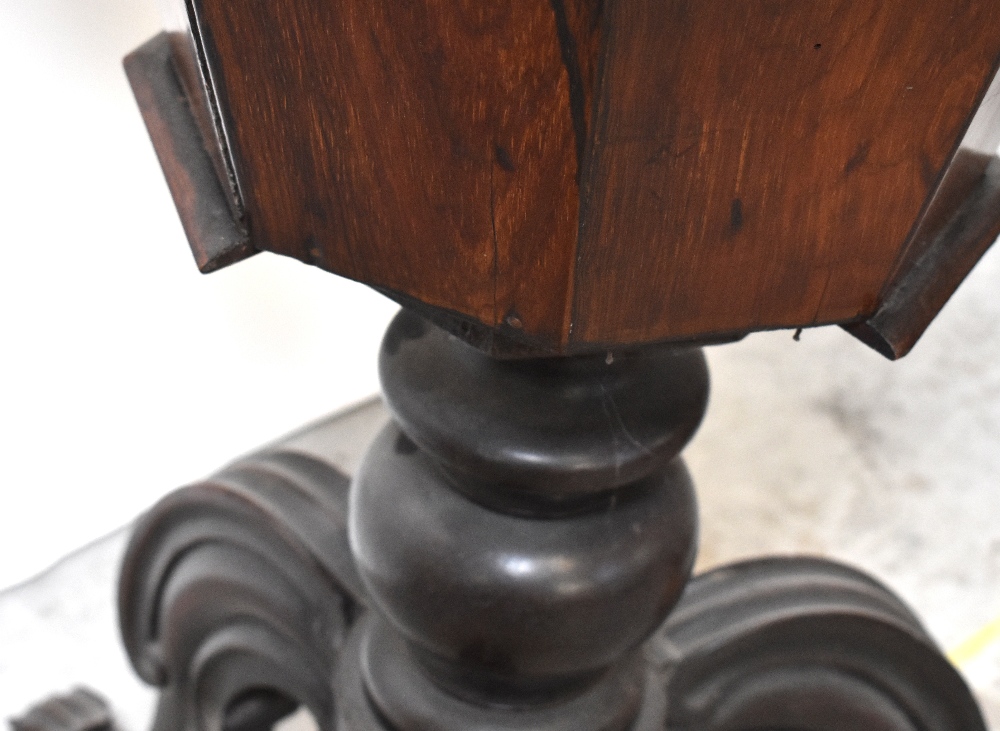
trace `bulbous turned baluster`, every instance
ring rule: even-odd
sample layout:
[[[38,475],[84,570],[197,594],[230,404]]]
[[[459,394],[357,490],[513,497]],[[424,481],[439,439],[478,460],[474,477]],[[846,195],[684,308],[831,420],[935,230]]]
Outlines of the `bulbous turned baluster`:
[[[161,688],[153,731],[262,731],[301,704],[307,707],[324,731],[334,728],[333,698],[328,690],[334,667],[354,616],[363,611],[363,589],[351,563],[346,537],[347,478],[326,461],[278,446],[243,458],[206,480],[170,493],[138,521],[124,557],[119,587],[119,618],[123,642],[133,667],[144,681]]]
[[[696,522],[693,488],[678,453],[697,428],[707,403],[708,379],[703,355],[697,349],[647,348],[634,353],[511,362],[495,361],[405,310],[392,322],[383,344],[379,368],[387,402],[395,418],[373,443],[352,485],[349,527],[357,567],[378,610],[360,641],[362,683],[381,716],[396,729],[551,728],[626,729],[639,711],[645,672],[638,648],[669,614],[688,580],[694,557]]]
[[[881,583],[851,567],[825,559],[806,557],[769,557],[725,566],[694,578],[680,603],[646,646],[650,669],[660,677],[650,685],[666,691],[661,715],[653,714],[653,723],[637,723],[635,731],[756,731],[760,729],[790,729],[796,731],[986,731],[986,725],[969,689],[906,604]]]
[[[379,361],[386,398],[395,418],[376,438],[351,484],[324,459],[276,447],[240,460],[214,477],[168,496],[140,521],[126,554],[120,588],[122,636],[136,670],[162,689],[155,731],[261,731],[302,703],[325,731],[718,731],[877,729],[887,731],[983,731],[986,726],[966,685],[905,605],[879,582],[823,558],[764,559],[720,568],[689,582],[696,528],[693,489],[678,452],[694,432],[706,407],[707,371],[698,349],[644,348],[640,351],[558,360],[495,361],[406,311],[393,320]]]

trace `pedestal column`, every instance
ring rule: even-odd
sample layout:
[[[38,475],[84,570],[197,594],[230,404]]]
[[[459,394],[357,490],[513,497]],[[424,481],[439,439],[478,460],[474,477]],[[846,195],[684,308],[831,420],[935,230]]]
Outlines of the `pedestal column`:
[[[355,560],[378,615],[366,631],[362,663],[365,687],[381,713],[397,728],[455,728],[539,728],[540,717],[559,717],[559,723],[545,728],[626,729],[639,711],[645,674],[638,649],[667,616],[688,581],[695,553],[696,515],[692,485],[678,453],[699,425],[707,402],[708,382],[705,360],[699,349],[657,348],[573,358],[498,362],[405,311],[389,326],[379,364],[386,400],[395,418],[374,442],[353,482],[349,532]]]

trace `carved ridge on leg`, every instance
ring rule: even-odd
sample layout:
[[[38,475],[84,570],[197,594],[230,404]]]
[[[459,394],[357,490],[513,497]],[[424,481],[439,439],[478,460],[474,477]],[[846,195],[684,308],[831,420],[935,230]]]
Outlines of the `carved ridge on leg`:
[[[355,670],[345,673],[342,708],[366,709],[386,726],[401,731],[430,728],[442,731],[531,730],[626,731],[640,711],[645,678],[640,649],[679,599],[693,564],[697,523],[693,487],[679,452],[699,424],[707,401],[708,381],[704,355],[697,349],[650,348],[618,354],[509,363],[494,360],[405,310],[389,325],[380,354],[380,374],[387,404],[395,418],[373,442],[353,480],[349,518],[351,547],[375,614],[351,645],[360,653]]]
[[[667,728],[671,731],[740,731],[763,728],[827,731],[858,728],[881,731],[985,731],[985,724],[967,686],[927,634],[911,611],[889,590],[862,572],[827,560],[808,558],[767,558],[725,566],[695,578],[676,609],[650,643],[650,656],[660,657],[668,688]]]
[[[320,459],[286,451],[267,451],[239,461],[214,477],[168,496],[139,523],[125,559],[120,598],[122,631],[131,660],[145,680],[163,687],[155,731],[263,731],[300,703],[308,706],[324,731],[761,731],[844,731],[986,731],[970,692],[905,604],[872,577],[823,559],[770,558],[723,567],[689,581],[697,521],[692,484],[678,452],[697,427],[707,398],[707,371],[700,351],[648,350],[597,359],[498,363],[405,311],[396,318],[384,341],[380,367],[388,403],[396,418],[373,441],[348,491],[348,479]]]
[[[124,559],[119,596],[121,630],[130,660],[146,682],[163,687],[154,728],[158,731],[202,728],[208,731],[262,728],[304,703],[324,729],[333,729],[331,681],[338,652],[364,597],[350,557],[346,534],[347,478],[320,460],[297,453],[274,451],[238,461],[209,480],[173,492],[146,514],[137,525]]]

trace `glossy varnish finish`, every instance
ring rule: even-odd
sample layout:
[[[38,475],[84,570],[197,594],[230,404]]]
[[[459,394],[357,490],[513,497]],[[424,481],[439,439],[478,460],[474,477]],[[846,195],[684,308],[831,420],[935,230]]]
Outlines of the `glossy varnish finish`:
[[[255,244],[492,324],[508,319],[529,324],[537,336],[557,343],[568,326],[569,290],[577,217],[577,140],[570,111],[570,83],[559,42],[559,23],[578,22],[577,14],[556,14],[547,0],[516,0],[504,3],[442,2],[401,3],[371,0],[231,3],[211,0],[198,3],[200,22],[231,124]]]
[[[741,731],[752,729],[923,731],[984,731],[985,726],[969,690],[904,603],[872,578],[822,558],[772,558],[725,566],[688,582],[697,535],[693,487],[678,452],[696,428],[706,404],[708,381],[704,357],[697,348],[646,348],[609,362],[599,355],[500,363],[404,310],[391,324],[380,353],[380,375],[393,421],[380,430],[350,482],[334,466],[347,430],[328,421],[230,465],[217,475],[169,495],[138,522],[124,560],[120,591],[121,629],[129,657],[142,678],[161,689],[154,731],[261,731],[302,703],[325,731]]]
[[[196,95],[192,90],[197,79],[197,69],[193,67],[194,51],[187,43],[188,35],[176,32],[163,32],[124,59],[124,66],[174,200],[191,249],[200,270],[207,273],[246,258],[256,253],[244,225],[241,204],[227,181],[235,181],[227,173],[221,145],[204,144],[202,140],[219,140],[213,130],[207,98]]]
[[[724,330],[845,322],[875,310],[883,287],[993,75],[1000,46],[1000,5],[990,2],[861,2],[857,0],[783,1],[740,3],[631,0],[607,4],[604,68],[596,125],[577,275],[575,339],[587,341],[643,340]]]
[[[217,104],[226,160],[232,162],[252,247],[285,254],[374,286],[496,354],[570,353],[656,341],[718,338],[760,329],[867,322],[896,340],[882,352],[904,353],[937,310],[882,307],[893,292],[927,280],[937,289],[923,301],[943,302],[985,246],[968,246],[968,230],[984,241],[1000,217],[972,183],[945,192],[927,224],[924,216],[947,174],[971,124],[977,152],[992,157],[1000,140],[996,97],[986,94],[1000,58],[1000,4],[985,0],[752,0],[748,2],[669,0],[511,0],[499,3],[298,0],[294,2],[191,0],[194,28],[210,101]],[[934,240],[946,260],[954,235],[956,269],[943,280],[912,278],[921,247]],[[956,219],[977,209],[971,227]]]

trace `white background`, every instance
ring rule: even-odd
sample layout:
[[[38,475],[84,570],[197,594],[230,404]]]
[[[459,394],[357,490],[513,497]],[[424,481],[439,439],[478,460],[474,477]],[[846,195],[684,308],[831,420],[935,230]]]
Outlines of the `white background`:
[[[207,278],[197,273],[119,62],[122,56],[159,31],[160,21],[150,0],[0,0],[0,419],[0,587],[23,580],[70,551],[128,522],[166,491],[204,475],[235,456],[377,389],[374,355],[393,305],[369,290],[289,260],[263,254]],[[760,334],[709,352],[714,380],[712,402],[705,424],[687,453],[703,507],[701,567],[769,551],[826,554],[858,565],[887,581],[920,611],[943,646],[955,648],[1000,617],[1000,254],[994,250],[983,261],[908,358],[891,364],[834,328],[805,333],[799,344],[788,333]],[[993,641],[963,667],[1000,724],[1000,642]],[[52,667],[39,665],[28,698],[49,688]],[[71,600],[39,613],[38,626],[48,633],[48,617],[78,609]],[[25,676],[25,668],[10,666],[7,677]],[[108,637],[114,632],[108,598]]]
[[[374,357],[381,333],[395,306],[368,289],[293,261],[265,254],[209,276],[198,274],[121,66],[121,57],[160,31],[161,20],[152,0],[0,0],[0,588],[24,580],[66,553],[126,523],[166,491],[212,471],[235,456],[377,389]]]

